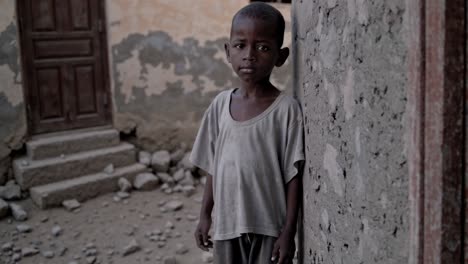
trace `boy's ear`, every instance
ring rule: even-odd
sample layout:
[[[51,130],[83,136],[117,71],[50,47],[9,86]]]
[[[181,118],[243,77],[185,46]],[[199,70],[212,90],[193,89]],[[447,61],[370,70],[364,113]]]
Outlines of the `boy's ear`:
[[[278,67],[282,66],[285,62],[289,55],[289,48],[285,47],[285,48],[280,49],[278,58],[275,64],[276,67]]]
[[[230,56],[229,43],[225,43],[224,46],[226,54],[227,59],[230,64],[231,61]]]

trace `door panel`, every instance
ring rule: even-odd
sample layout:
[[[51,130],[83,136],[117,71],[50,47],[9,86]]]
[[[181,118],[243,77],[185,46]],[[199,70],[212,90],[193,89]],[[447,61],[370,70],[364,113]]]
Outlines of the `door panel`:
[[[110,123],[110,110],[107,103],[108,91],[106,49],[105,41],[103,0],[18,0],[18,12],[20,24],[25,82],[30,132],[34,134],[103,125]]]

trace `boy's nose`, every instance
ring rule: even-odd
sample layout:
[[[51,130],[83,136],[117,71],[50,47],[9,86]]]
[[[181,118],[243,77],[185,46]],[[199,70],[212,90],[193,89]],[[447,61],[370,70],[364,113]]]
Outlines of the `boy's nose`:
[[[244,60],[253,61],[257,60],[256,59],[255,54],[255,48],[249,47],[245,49]]]

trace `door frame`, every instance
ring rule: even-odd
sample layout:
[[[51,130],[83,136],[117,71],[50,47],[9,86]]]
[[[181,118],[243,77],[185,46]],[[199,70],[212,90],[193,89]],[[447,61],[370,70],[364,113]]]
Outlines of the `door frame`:
[[[31,107],[31,96],[29,90],[31,86],[30,79],[28,76],[32,76],[32,67],[28,67],[26,56],[31,56],[31,54],[26,53],[25,44],[27,40],[25,35],[23,32],[24,27],[23,20],[23,16],[26,4],[25,0],[15,0],[18,29],[18,34],[21,60],[22,80],[22,85],[27,123],[27,136],[31,137],[35,134],[33,130],[34,122],[32,118]],[[110,84],[109,51],[107,35],[106,0],[90,0],[93,1],[99,1],[99,9],[98,11],[101,23],[100,25],[101,29],[99,36],[102,46],[101,44],[102,67],[104,76],[103,79],[103,89],[105,92],[105,99],[108,102],[104,112],[104,119],[107,124],[112,124],[112,105]]]
[[[467,21],[467,7],[463,0],[406,0],[408,31],[408,96],[407,111],[409,183],[410,230],[409,239],[409,263],[415,264],[432,263],[464,263],[468,258],[464,252],[466,235],[465,225],[466,213],[466,192],[465,188],[467,143],[466,138],[467,71],[466,67],[467,37],[466,25]]]

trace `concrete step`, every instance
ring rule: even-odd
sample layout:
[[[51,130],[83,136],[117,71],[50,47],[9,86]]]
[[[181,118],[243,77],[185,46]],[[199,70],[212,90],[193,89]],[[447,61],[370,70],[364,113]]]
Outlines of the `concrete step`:
[[[95,174],[40,186],[34,187],[30,189],[30,194],[33,201],[42,209],[61,205],[62,201],[70,199],[76,199],[81,202],[99,195],[119,190],[118,183],[118,179],[122,177],[126,178],[132,182],[138,173],[144,172],[148,170],[146,166],[141,164],[135,164],[117,169],[111,174],[103,173],[103,172]]]
[[[114,129],[102,129],[98,130],[86,130],[68,131],[65,133],[57,133],[38,136],[26,143],[27,151],[28,155],[31,160],[38,160],[61,156],[62,154],[65,155],[102,148],[115,146],[119,144],[120,140],[118,131]]]
[[[100,172],[109,164],[113,164],[115,168],[129,165],[136,162],[136,151],[133,145],[126,143],[122,143],[117,146],[90,151],[82,152],[76,154],[68,155],[64,157],[59,157],[41,160],[29,160],[28,157],[17,159],[13,162],[13,167],[16,180],[23,190],[36,186],[57,182],[78,177],[84,175],[92,174]]]

